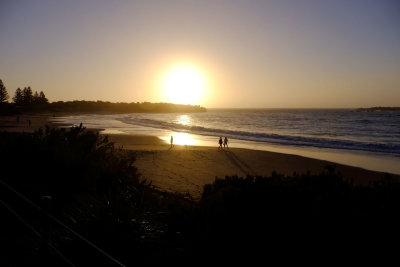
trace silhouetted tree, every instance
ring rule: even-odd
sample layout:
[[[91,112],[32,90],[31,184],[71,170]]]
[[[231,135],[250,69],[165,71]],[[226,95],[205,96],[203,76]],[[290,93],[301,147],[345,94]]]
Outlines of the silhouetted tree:
[[[4,85],[2,80],[0,78],[0,103],[2,103],[7,102],[7,101],[9,97],[5,86]]]
[[[17,88],[15,92],[15,94],[13,98],[14,103],[18,105],[22,105],[23,103],[23,99],[22,90],[19,88]]]
[[[33,95],[32,103],[35,104],[39,104],[40,98],[39,100],[39,95],[37,91],[35,91],[35,93]]]
[[[45,104],[49,103],[48,102],[48,100],[45,95],[43,91],[40,91],[39,95],[40,101],[40,103]]]
[[[22,95],[23,103],[24,105],[28,105],[33,103],[33,93],[30,87],[28,86],[29,87],[25,87],[22,91]]]

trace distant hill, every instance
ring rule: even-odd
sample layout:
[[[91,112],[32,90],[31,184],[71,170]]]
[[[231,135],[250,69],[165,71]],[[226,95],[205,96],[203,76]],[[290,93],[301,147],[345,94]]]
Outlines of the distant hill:
[[[355,110],[358,111],[365,111],[369,112],[380,111],[400,111],[400,107],[371,107],[369,108],[359,108]]]
[[[206,112],[206,108],[196,105],[189,105],[166,103],[152,103],[148,102],[124,103],[116,103],[100,101],[79,101],[68,101],[67,102],[61,101],[36,105],[32,104],[23,106],[12,103],[5,103],[8,107],[3,106],[3,111],[7,111],[8,114],[12,113],[31,112],[80,112],[89,113],[87,112],[96,113],[178,113],[183,112],[187,113]],[[0,109],[0,113],[3,113]]]

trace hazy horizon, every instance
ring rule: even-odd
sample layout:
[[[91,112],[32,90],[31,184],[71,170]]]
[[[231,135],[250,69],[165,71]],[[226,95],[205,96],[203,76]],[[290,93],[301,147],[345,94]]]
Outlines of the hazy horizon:
[[[0,2],[0,75],[12,99],[15,89],[29,86],[35,91],[44,91],[51,102],[76,100],[122,102],[167,102],[199,105],[209,108],[356,108],[382,106],[400,106],[400,4],[396,1],[351,0],[347,1],[195,1],[72,1],[65,2],[42,1],[5,1]]]

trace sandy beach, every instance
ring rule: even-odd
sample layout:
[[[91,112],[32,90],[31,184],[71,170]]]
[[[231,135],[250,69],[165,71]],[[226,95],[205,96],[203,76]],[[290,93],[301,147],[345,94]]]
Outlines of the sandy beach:
[[[41,127],[43,128],[47,125],[51,126],[52,125],[48,120],[50,114],[21,114],[23,115],[0,116],[0,131],[17,132],[22,132],[31,133]]]
[[[291,175],[295,172],[300,174],[309,171],[313,173],[319,173],[324,170],[327,165],[335,166],[336,171],[342,174],[345,179],[352,179],[355,184],[367,184],[375,180],[381,179],[386,174],[360,168],[338,164],[322,160],[313,159],[294,155],[273,152],[236,148],[231,148],[219,151],[217,147],[189,146],[174,145],[172,148],[162,140],[153,136],[140,136],[116,134],[110,134],[110,140],[126,149],[135,151],[137,156],[135,165],[144,178],[152,182],[155,187],[161,190],[189,194],[195,199],[199,199],[201,195],[203,186],[214,181],[216,177],[223,178],[228,175],[236,175],[241,176],[252,175],[269,176],[273,171],[286,175]],[[392,176],[399,179],[397,175]]]
[[[164,191],[188,194],[194,199],[199,199],[201,195],[203,186],[214,181],[216,177],[223,178],[228,175],[236,175],[241,176],[252,175],[269,176],[273,171],[286,175],[291,175],[295,172],[300,174],[305,172],[318,173],[324,170],[327,165],[334,165],[337,172],[341,173],[345,179],[353,179],[356,184],[367,184],[372,181],[381,179],[386,174],[356,167],[348,166],[321,160],[288,154],[239,148],[231,148],[223,150],[218,150],[217,146],[213,147],[199,146],[187,146],[175,145],[171,148],[170,144],[154,136],[119,134],[108,134],[110,140],[118,146],[135,152],[136,156],[135,164],[144,179],[151,181],[153,186]],[[0,116],[0,130],[14,132],[32,132],[40,127],[51,126],[58,126],[50,122],[46,114],[37,115],[20,115],[18,123],[17,116]],[[392,175],[395,179],[400,180],[400,176]],[[28,120],[32,121],[29,127]]]

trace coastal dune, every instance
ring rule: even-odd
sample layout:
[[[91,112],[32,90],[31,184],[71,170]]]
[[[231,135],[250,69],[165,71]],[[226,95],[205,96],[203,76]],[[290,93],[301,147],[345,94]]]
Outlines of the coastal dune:
[[[198,200],[201,196],[203,186],[214,182],[216,177],[221,178],[234,175],[244,177],[248,175],[270,176],[273,171],[285,175],[301,174],[308,172],[316,174],[326,170],[326,166],[334,166],[336,172],[341,174],[343,178],[353,180],[355,184],[367,184],[385,177],[385,173],[377,172],[355,167],[295,155],[272,152],[237,148],[232,148],[221,150],[216,147],[190,146],[173,145],[172,149],[169,144],[154,136],[110,134],[109,137],[116,145],[135,152],[136,156],[135,165],[144,178],[157,188],[164,191],[188,194],[194,199]],[[400,180],[398,175],[391,175],[393,179]]]

